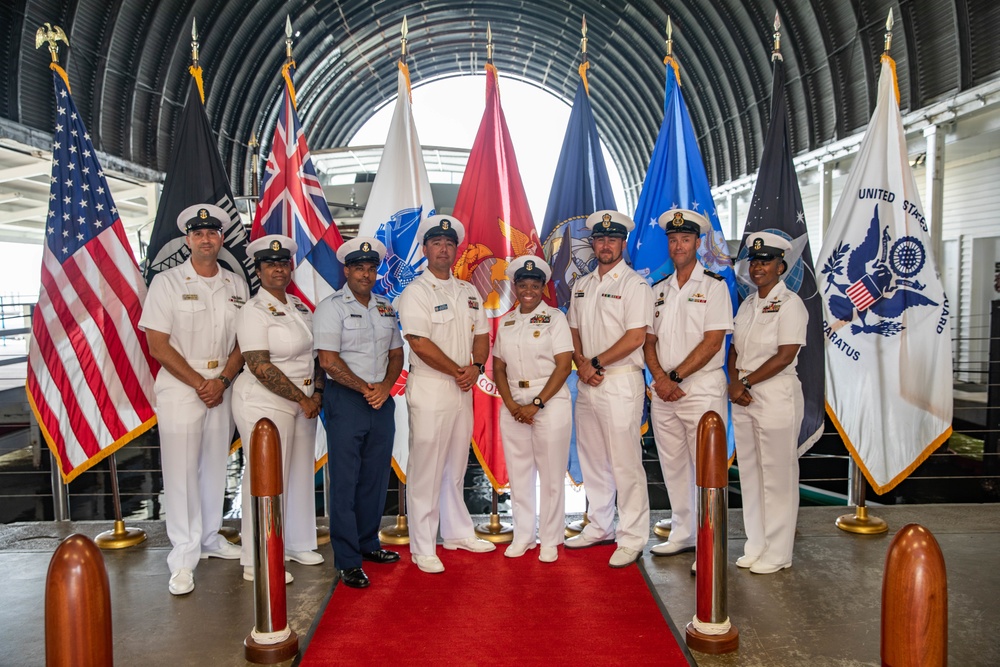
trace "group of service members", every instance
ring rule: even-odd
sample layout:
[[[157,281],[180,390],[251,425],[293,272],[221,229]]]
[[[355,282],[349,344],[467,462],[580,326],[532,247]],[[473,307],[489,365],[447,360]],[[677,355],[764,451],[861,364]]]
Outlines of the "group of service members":
[[[445,550],[493,551],[493,543],[477,538],[462,490],[473,426],[472,391],[490,355],[489,323],[478,290],[451,273],[465,228],[454,216],[436,215],[423,220],[417,232],[427,264],[394,304],[372,292],[385,248],[377,239],[358,237],[343,244],[337,254],[344,267],[346,286],[311,310],[287,291],[297,244],[280,234],[261,237],[248,245],[262,288],[250,299],[243,279],[217,265],[224,211],[208,204],[189,208],[177,219],[192,253],[186,262],[154,278],[141,320],[153,355],[164,367],[155,384],[163,466],[171,593],[179,596],[194,589],[193,571],[200,557],[241,558],[246,579],[254,578],[248,483],[243,484],[243,548],[231,545],[219,535],[228,440],[234,421],[247,447],[255,421],[266,416],[276,424],[283,447],[285,558],[310,566],[324,562],[316,550],[313,466],[316,418],[323,407],[330,469],[329,511],[334,563],[343,584],[362,589],[370,584],[362,562],[394,563],[400,555],[380,547],[378,530],[384,505],[395,429],[393,387],[403,367],[403,338],[411,347],[406,391],[410,436],[406,486],[411,560],[424,573],[444,572],[437,550],[439,533]],[[676,208],[660,216],[675,273],[650,287],[623,259],[625,241],[635,222],[617,211],[598,211],[586,219],[598,267],[575,282],[567,315],[543,301],[551,269],[540,257],[516,257],[505,270],[518,303],[500,319],[492,351],[495,381],[504,406],[499,423],[510,479],[514,530],[504,556],[519,557],[539,545],[539,561],[555,562],[560,544],[570,549],[617,543],[608,565],[625,568],[642,556],[649,534],[649,505],[639,437],[645,392],[644,365],[652,376],[651,420],[672,510],[671,538],[651,548],[652,555],[667,556],[694,550],[696,532],[694,468],[697,423],[707,410],[724,415],[731,399],[748,541],[737,565],[765,575],[790,566],[797,511],[797,436],[804,406],[794,364],[804,342],[807,314],[799,297],[782,282],[789,241],[766,231],[749,237],[749,275],[757,289],[733,317],[729,291],[722,277],[702,268],[696,253],[710,222],[697,212]],[[591,520],[581,533],[564,541],[564,479],[574,418]],[[565,382],[575,363],[580,378],[575,411]],[[727,360],[723,346],[728,333],[734,334]],[[540,494],[536,529],[536,478]]]

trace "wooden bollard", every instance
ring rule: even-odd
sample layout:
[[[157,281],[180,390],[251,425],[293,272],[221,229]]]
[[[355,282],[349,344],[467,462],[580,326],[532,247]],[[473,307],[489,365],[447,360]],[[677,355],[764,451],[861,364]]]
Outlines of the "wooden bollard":
[[[704,414],[699,422],[697,434],[696,479],[698,490],[698,521],[696,555],[697,568],[695,617],[686,627],[686,644],[694,650],[711,654],[729,653],[738,649],[739,635],[737,628],[730,623],[727,608],[728,514],[728,456],[725,423],[716,412],[711,411]]]
[[[244,642],[245,657],[248,661],[261,664],[273,664],[294,658],[298,651],[298,637],[287,624],[282,511],[283,474],[280,437],[272,420],[264,418],[257,422],[251,435],[249,452],[250,490],[252,502],[254,542],[254,592],[255,626]]]
[[[888,667],[907,667],[916,666],[941,667],[947,664],[947,577],[943,555],[936,540],[930,531],[921,525],[911,523],[903,527],[893,539],[887,552],[883,577],[881,627],[881,664]]]
[[[55,550],[48,569],[45,594],[45,643],[47,667],[107,667],[113,665],[112,617],[108,577],[101,551],[91,539],[83,535],[74,534],[64,540]]]

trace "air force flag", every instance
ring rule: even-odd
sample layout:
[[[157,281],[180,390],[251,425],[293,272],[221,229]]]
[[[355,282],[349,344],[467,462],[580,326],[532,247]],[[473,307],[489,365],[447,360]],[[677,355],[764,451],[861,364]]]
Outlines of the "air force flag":
[[[896,486],[950,436],[953,406],[951,341],[948,303],[931,250],[930,236],[908,159],[891,58],[883,55],[876,108],[823,243],[818,261],[827,367],[826,384],[827,410],[851,453],[875,491],[881,495]]]

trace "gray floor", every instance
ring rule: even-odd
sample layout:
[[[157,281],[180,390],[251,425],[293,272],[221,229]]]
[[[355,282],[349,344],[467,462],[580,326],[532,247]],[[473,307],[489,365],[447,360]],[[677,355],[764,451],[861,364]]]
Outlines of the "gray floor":
[[[951,665],[1000,665],[1000,644],[995,637],[1000,621],[1000,504],[874,507],[872,513],[889,521],[890,534],[866,537],[847,534],[834,527],[834,520],[845,508],[803,508],[800,512],[794,567],[773,575],[758,576],[730,565],[728,606],[731,619],[740,632],[740,651],[726,656],[694,655],[698,665],[879,665],[881,571],[891,536],[906,523],[919,522],[934,532],[946,559],[949,593],[949,653]],[[180,599],[167,594],[166,541],[162,522],[137,523],[150,535],[146,543],[128,550],[104,552],[112,596],[116,665],[244,666],[242,643],[253,623],[251,584],[244,582],[237,562],[212,559],[201,563],[196,571],[196,591]],[[0,526],[0,648],[0,665],[44,665],[44,588],[49,559],[59,540],[76,531],[92,536],[110,527],[105,523],[37,523]],[[668,558],[644,557],[643,566],[674,623],[681,632],[694,613],[695,578],[689,575],[692,553]],[[327,598],[334,579],[329,545],[321,548],[329,563],[316,567],[288,564],[296,579],[287,589],[290,625],[304,644],[313,621]],[[742,552],[743,536],[740,511],[730,512],[730,563]],[[568,652],[567,664],[581,663]]]

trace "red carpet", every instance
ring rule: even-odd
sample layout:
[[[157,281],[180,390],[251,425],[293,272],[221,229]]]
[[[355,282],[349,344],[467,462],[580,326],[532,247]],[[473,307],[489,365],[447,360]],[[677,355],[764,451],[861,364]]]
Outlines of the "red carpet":
[[[437,549],[447,571],[441,574],[424,574],[412,564],[407,548],[401,548],[402,561],[391,565],[365,564],[372,585],[362,591],[337,584],[300,665],[304,666],[337,665],[593,665],[653,664],[667,666],[688,664],[637,565],[615,570],[606,565],[614,547],[606,546],[569,551],[561,547],[559,560],[554,563],[539,563],[536,548],[517,560],[503,557],[504,544],[493,553],[481,554]]]

